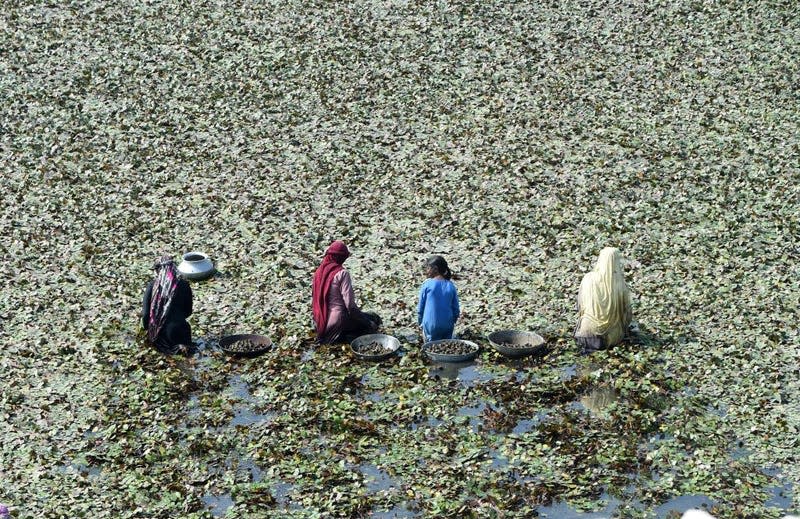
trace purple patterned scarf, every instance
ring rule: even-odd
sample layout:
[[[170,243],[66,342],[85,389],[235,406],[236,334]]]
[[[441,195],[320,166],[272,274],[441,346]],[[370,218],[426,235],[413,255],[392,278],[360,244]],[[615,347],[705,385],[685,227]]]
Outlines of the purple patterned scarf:
[[[167,314],[171,305],[176,289],[178,282],[178,274],[171,256],[164,255],[155,263],[153,268],[156,272],[151,294],[147,335],[148,342],[154,345],[157,337],[165,323]]]

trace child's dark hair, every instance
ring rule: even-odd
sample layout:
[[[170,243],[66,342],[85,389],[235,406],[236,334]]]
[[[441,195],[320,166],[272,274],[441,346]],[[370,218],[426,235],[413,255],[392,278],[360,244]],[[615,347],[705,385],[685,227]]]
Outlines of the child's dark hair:
[[[426,261],[426,265],[433,268],[437,269],[438,273],[442,275],[445,279],[450,280],[453,276],[452,272],[449,267],[446,261],[442,256],[438,255],[434,255],[429,257]]]

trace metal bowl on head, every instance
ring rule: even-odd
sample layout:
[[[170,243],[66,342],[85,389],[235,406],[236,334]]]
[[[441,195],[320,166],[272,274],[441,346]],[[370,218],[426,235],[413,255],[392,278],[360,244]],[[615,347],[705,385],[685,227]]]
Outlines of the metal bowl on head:
[[[379,361],[390,357],[396,353],[400,347],[400,343],[398,339],[392,336],[384,334],[370,334],[363,335],[353,340],[350,344],[350,349],[354,356],[362,360]]]
[[[254,334],[238,334],[223,337],[219,342],[220,349],[229,355],[239,357],[254,357],[270,349],[272,345],[272,341],[266,336]]]
[[[529,332],[510,330],[499,330],[488,335],[488,339],[491,345],[500,353],[508,357],[516,358],[542,352],[545,348],[545,341],[543,337],[533,332]]]
[[[425,342],[422,347],[423,352],[432,360],[436,362],[463,362],[472,360],[478,355],[480,348],[476,343],[469,341],[457,339],[444,339]],[[456,351],[453,353],[446,353],[446,351]]]
[[[214,274],[215,270],[213,263],[205,253],[195,251],[184,253],[181,263],[177,267],[178,272],[187,279],[192,280],[200,280],[205,279]]]

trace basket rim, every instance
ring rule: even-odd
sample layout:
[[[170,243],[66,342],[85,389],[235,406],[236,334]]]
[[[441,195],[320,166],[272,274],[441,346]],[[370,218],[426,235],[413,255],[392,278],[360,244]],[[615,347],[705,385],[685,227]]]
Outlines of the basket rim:
[[[487,335],[487,338],[494,349],[505,356],[512,357],[520,357],[536,353],[545,347],[546,341],[543,336],[536,332],[513,330],[498,330]],[[535,343],[524,347],[512,347],[503,345],[503,343],[498,341],[497,335],[502,333],[515,334],[525,337],[529,337],[533,339]]]

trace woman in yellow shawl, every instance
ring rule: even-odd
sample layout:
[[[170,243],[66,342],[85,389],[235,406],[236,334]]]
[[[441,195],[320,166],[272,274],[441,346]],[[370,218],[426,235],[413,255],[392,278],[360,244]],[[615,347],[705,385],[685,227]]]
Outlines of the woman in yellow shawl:
[[[575,338],[583,353],[590,353],[619,343],[626,334],[632,318],[630,294],[621,266],[621,254],[617,248],[607,247],[600,252],[595,268],[583,277],[578,296],[578,305],[579,317],[575,332]]]

